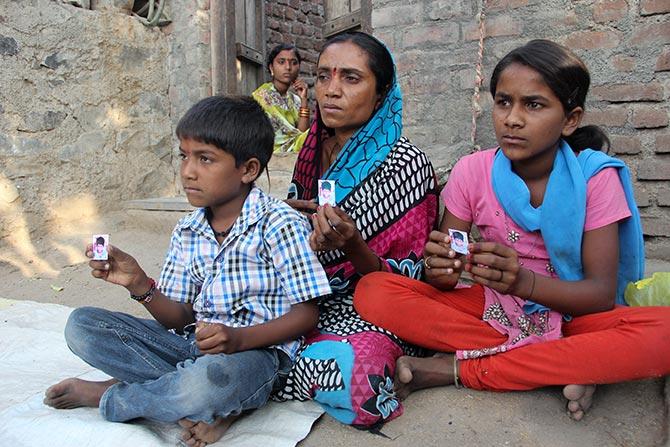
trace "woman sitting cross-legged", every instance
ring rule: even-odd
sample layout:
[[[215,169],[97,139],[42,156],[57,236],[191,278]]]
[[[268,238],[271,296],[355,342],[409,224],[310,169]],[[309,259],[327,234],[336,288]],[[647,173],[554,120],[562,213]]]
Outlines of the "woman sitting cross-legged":
[[[345,423],[367,427],[400,414],[399,403],[393,394],[393,377],[396,359],[404,353],[417,352],[387,331],[362,320],[354,311],[352,303],[354,286],[362,275],[377,271],[394,272],[414,278],[422,277],[423,263],[420,255],[437,218],[437,197],[434,171],[425,154],[402,136],[402,101],[391,55],[383,44],[363,32],[337,35],[325,43],[318,61],[316,86],[317,116],[297,160],[288,203],[309,215],[314,229],[309,241],[329,275],[333,296],[320,302],[320,316],[317,332],[311,335],[289,376],[287,386],[277,396],[281,399],[316,399],[332,416]],[[333,181],[336,206],[316,204],[320,179]]]

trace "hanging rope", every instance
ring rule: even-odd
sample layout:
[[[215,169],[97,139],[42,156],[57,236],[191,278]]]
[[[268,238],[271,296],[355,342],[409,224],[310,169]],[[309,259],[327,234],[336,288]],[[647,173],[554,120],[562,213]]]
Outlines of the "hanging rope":
[[[472,118],[471,127],[471,134],[470,138],[472,147],[471,152],[475,152],[480,150],[480,146],[476,144],[477,128],[477,119],[481,114],[482,110],[480,102],[480,90],[483,83],[483,75],[482,71],[484,51],[485,25],[485,12],[487,0],[481,0],[480,10],[478,14],[479,33],[478,50],[478,56],[475,68],[475,77],[474,88],[471,105]]]
[[[139,10],[134,14],[139,17],[142,23],[147,26],[158,26],[161,17],[167,0],[160,0],[158,4],[158,8],[156,10],[156,2],[159,0],[148,0],[150,1],[146,4]],[[146,18],[140,16],[148,9]]]

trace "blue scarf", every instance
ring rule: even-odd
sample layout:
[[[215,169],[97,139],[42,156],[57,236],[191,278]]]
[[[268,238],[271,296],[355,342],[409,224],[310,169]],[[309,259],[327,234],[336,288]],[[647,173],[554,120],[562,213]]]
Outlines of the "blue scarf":
[[[329,169],[323,175],[323,179],[336,180],[336,202],[340,203],[348,195],[382,164],[401,136],[402,132],[402,96],[400,88],[397,82],[394,69],[393,83],[380,106],[368,122],[355,133],[346,143]]]
[[[577,157],[568,144],[561,140],[547,185],[542,205],[535,209],[530,203],[530,192],[524,182],[512,169],[510,160],[499,149],[495,157],[492,172],[492,185],[498,199],[507,214],[525,231],[540,231],[552,264],[560,279],[568,281],[577,281],[583,279],[581,248],[586,209],[587,180],[605,168],[612,167],[617,169],[632,216],[619,222],[619,259],[616,304],[625,304],[624,290],[628,282],[640,280],[644,273],[644,244],[640,216],[635,202],[629,170],[624,163],[601,152],[588,149],[582,150]],[[530,302],[527,311],[548,310],[543,306]]]

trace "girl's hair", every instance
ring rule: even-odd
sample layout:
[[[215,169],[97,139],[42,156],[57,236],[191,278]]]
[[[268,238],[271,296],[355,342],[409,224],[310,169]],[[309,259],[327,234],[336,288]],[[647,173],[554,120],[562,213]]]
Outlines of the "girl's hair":
[[[368,65],[375,77],[376,83],[376,93],[384,97],[393,82],[394,74],[394,65],[392,57],[390,53],[383,43],[374,37],[368,34],[360,32],[349,32],[337,35],[327,40],[322,47],[321,53],[331,45],[338,43],[351,42],[363,50],[368,55]]]
[[[590,76],[587,68],[582,60],[565,47],[548,40],[537,39],[529,41],[526,45],[514,49],[501,59],[496,66],[491,77],[490,86],[490,93],[495,97],[499,77],[505,68],[515,63],[529,67],[539,73],[546,84],[560,100],[566,114],[578,106],[585,110],[585,102],[590,82]],[[587,148],[609,150],[610,142],[604,131],[597,126],[590,125],[576,129],[572,135],[564,138],[573,149],[578,152]]]
[[[282,43],[277,45],[269,52],[266,63],[266,67],[269,73],[270,72],[270,68],[275,59],[280,52],[286,50],[292,50],[297,58],[299,64],[301,63],[302,59],[300,54],[296,46],[292,44],[286,43]]]

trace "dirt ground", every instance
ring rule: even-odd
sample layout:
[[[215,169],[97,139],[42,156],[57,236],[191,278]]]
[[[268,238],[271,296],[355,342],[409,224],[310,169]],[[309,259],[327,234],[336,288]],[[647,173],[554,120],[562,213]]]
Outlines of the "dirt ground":
[[[663,445],[667,427],[663,378],[602,387],[598,391],[595,406],[583,422],[577,424],[566,416],[560,388],[551,388],[525,393],[488,393],[450,387],[422,391],[409,397],[405,404],[405,414],[381,429],[390,439],[357,430],[340,424],[327,416],[321,417],[301,446],[438,446],[455,442],[463,446],[498,445],[531,446],[644,446]],[[150,276],[158,277],[173,226],[184,213],[170,212],[122,211],[99,217],[83,217],[57,237],[27,240],[14,237],[0,241],[0,298],[56,303],[72,307],[91,305],[127,312],[139,316],[149,316],[141,306],[129,299],[125,289],[91,277],[82,249],[92,234],[109,232],[112,244],[134,255]],[[651,271],[668,270],[668,263],[650,263]]]

